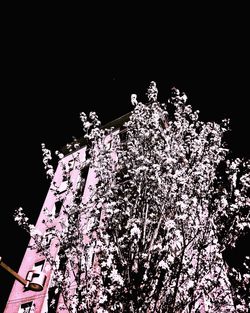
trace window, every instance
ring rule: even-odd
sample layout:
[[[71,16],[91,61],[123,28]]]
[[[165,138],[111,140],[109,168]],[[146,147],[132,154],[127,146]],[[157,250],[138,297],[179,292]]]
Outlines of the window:
[[[18,312],[19,313],[34,313],[35,311],[35,305],[33,301],[25,303],[24,303],[20,305]]]
[[[120,130],[119,135],[121,142],[124,143],[127,141],[127,129],[124,127],[123,126]]]
[[[51,240],[53,239],[55,231],[55,227],[52,227],[48,229],[47,230],[44,237],[43,241],[45,248],[49,248],[50,244],[51,244]]]
[[[90,153],[90,149],[89,146],[86,150],[85,155],[85,160],[89,160],[91,157]]]
[[[64,177],[64,178],[60,185],[58,189],[58,193],[61,194],[67,190],[68,185],[68,181],[67,177]]]
[[[33,267],[33,271],[34,270],[42,272],[45,262],[45,260],[41,260],[41,261],[36,262]]]
[[[57,200],[59,201],[55,202],[53,209],[53,212],[52,213],[56,219],[59,215],[61,210],[61,209],[63,201],[61,200]]]
[[[71,176],[71,172],[73,168],[73,160],[71,160],[67,163],[65,163],[61,165],[62,167],[62,181],[57,191],[59,194],[64,193],[67,189],[71,187],[71,183],[70,180]]]
[[[94,255],[95,257],[94,249],[95,243],[92,243],[89,248],[88,254],[87,257],[87,267],[89,270],[92,266],[94,262]]]
[[[81,178],[81,180],[86,181],[89,169],[89,166],[85,166],[85,167],[81,169],[81,174],[80,172]]]
[[[116,180],[117,184],[125,184],[131,180],[131,178],[129,174],[128,173],[127,169],[124,167],[119,169],[118,169],[116,173]]]
[[[88,174],[89,168],[89,166],[85,166],[85,167],[81,169],[80,174],[80,179],[79,179],[76,191],[75,198],[75,203],[80,204],[80,203],[82,200],[83,195],[85,187]]]
[[[69,160],[69,161],[66,168],[68,173],[73,170],[74,164],[74,160],[72,159],[73,160]]]
[[[104,143],[106,151],[109,151],[111,149],[112,145],[112,142],[109,138],[107,141],[106,139]]]
[[[57,287],[53,286],[55,287],[50,287],[48,290],[48,312],[46,313],[55,313],[56,311],[59,312],[55,309],[57,309],[60,293],[58,292],[56,292]]]

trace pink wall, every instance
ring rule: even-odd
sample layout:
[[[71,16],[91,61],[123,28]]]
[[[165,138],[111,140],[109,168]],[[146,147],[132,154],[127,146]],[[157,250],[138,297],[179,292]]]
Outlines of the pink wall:
[[[27,290],[24,287],[20,282],[16,281],[14,283],[5,308],[4,313],[14,313],[18,312],[20,305],[27,302],[34,301],[36,309],[35,312],[43,313],[47,312],[47,296],[50,280],[52,273],[49,264],[45,263],[43,270],[47,277],[43,291],[38,292]],[[51,184],[51,189],[55,184],[60,187],[63,177],[62,163],[67,165],[72,161],[74,157],[79,156],[78,161],[74,162],[72,171],[70,173],[70,179],[75,190],[79,177],[79,163],[85,162],[85,147],[84,147],[60,160],[57,167],[54,178]],[[18,272],[23,278],[26,278],[27,272],[31,270],[35,263],[43,260],[45,258],[39,255],[36,251],[29,248],[27,248]],[[43,233],[44,233],[47,228],[43,222],[45,216],[42,208],[47,208],[49,212],[52,212],[55,202],[59,199],[55,195],[53,191],[49,189],[36,224],[36,229]],[[85,202],[89,195],[88,186],[93,182],[94,174],[90,169],[85,187],[85,192],[84,196]],[[55,239],[51,243],[51,252],[54,257],[59,249],[55,247]],[[64,204],[71,201],[71,195],[69,192],[64,199]],[[60,227],[58,220],[59,216],[50,226]],[[34,241],[31,238],[29,245]],[[62,197],[66,195],[62,195]]]

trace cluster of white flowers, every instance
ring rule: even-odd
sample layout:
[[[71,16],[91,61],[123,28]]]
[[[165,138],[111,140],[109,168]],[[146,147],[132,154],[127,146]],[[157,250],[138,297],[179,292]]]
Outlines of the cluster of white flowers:
[[[139,239],[141,236],[141,231],[139,227],[138,228],[137,224],[133,223],[131,230],[130,228],[130,233],[131,237],[137,237]]]
[[[42,143],[41,146],[42,147],[43,159],[44,167],[46,171],[47,178],[53,179],[54,175],[54,171],[53,166],[49,163],[52,159],[51,152],[50,150],[46,148],[44,143]]]
[[[117,269],[112,269],[112,270],[109,276],[110,277],[112,282],[116,282],[117,283],[121,286],[125,285],[124,284],[124,281],[121,276],[118,272]]]

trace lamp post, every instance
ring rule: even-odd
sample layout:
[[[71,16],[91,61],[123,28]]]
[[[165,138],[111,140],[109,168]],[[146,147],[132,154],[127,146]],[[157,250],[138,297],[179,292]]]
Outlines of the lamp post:
[[[3,268],[13,276],[17,280],[22,284],[26,287],[25,288],[29,289],[33,291],[42,291],[43,289],[46,278],[46,275],[42,272],[34,270],[29,271],[27,275],[26,279],[25,279],[12,269],[6,264],[2,261],[2,257],[0,255],[0,266]]]

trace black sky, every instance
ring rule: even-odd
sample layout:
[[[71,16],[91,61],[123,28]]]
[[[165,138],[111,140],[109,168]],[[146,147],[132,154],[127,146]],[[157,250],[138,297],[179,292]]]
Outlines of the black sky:
[[[141,101],[145,100],[145,92],[151,80],[156,81],[158,87],[160,100],[166,103],[171,87],[175,86],[186,93],[192,106],[200,111],[201,119],[219,121],[224,118],[231,118],[231,130],[228,139],[229,148],[238,156],[250,158],[250,147],[249,142],[250,128],[248,108],[249,104],[249,50],[247,42],[247,26],[243,17],[236,24],[234,16],[216,14],[205,17],[199,16],[191,22],[191,16],[187,16],[184,21],[176,12],[169,23],[169,12],[153,21],[144,16],[140,20],[127,16],[126,23],[120,22],[118,18],[108,19],[102,18],[101,23],[96,16],[91,22],[68,23],[65,15],[57,24],[50,15],[36,20],[37,16],[16,20],[10,15],[3,32],[1,67],[2,90],[1,95],[1,127],[2,199],[0,237],[0,254],[9,266],[18,271],[29,237],[13,220],[13,213],[16,208],[23,207],[32,222],[35,223],[46,195],[49,185],[43,169],[41,147],[42,141],[53,152],[72,140],[72,136],[78,137],[82,136],[81,123],[79,117],[80,112],[96,111],[103,124],[124,114],[131,110],[130,97],[131,93],[136,93]],[[0,312],[6,302],[14,280],[10,275],[0,268]]]

